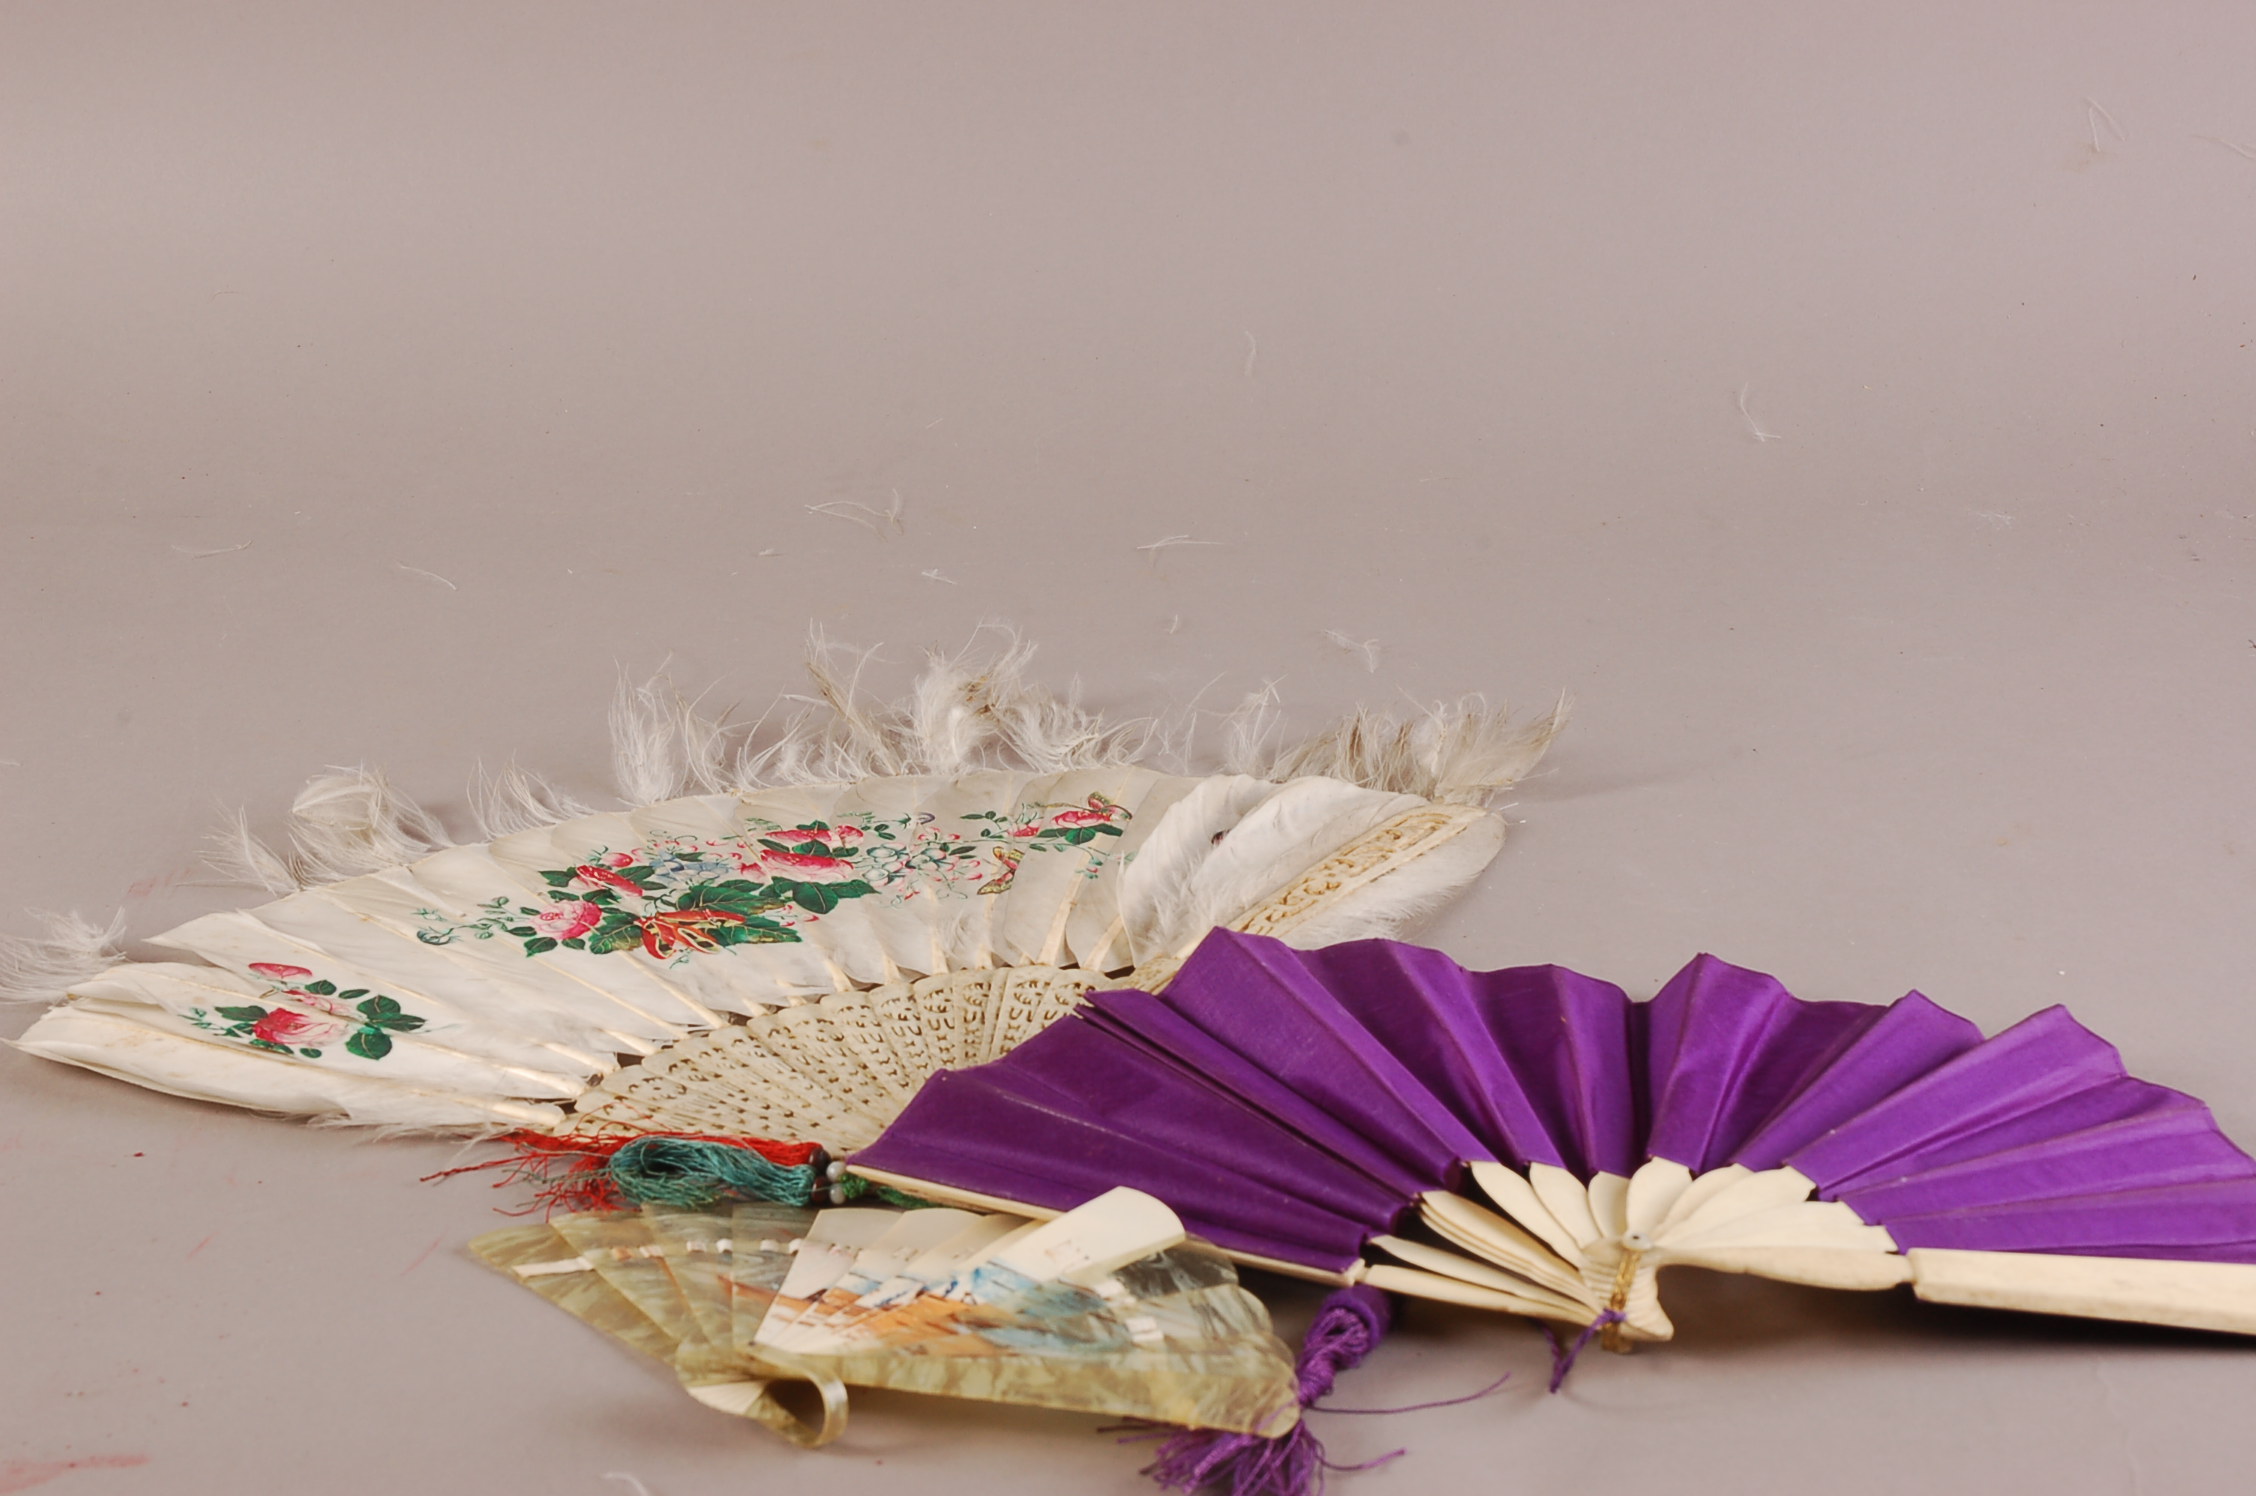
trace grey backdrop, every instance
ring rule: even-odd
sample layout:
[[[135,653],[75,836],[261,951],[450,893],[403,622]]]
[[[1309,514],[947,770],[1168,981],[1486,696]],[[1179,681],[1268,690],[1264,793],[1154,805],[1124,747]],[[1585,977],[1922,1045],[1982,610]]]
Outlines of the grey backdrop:
[[[1043,643],[1042,671],[1126,710],[1279,682],[1295,715],[1475,690],[1580,706],[1498,866],[1430,935],[1468,963],[1562,961],[1648,992],[1698,949],[1774,971],[1806,996],[1885,1000],[1914,985],[1993,1028],[2059,1000],[2121,1046],[2136,1072],[2209,1098],[2228,1130],[2256,1139],[2251,728],[2255,728],[2256,14],[2243,4],[1486,4],[82,3],[0,5],[0,400],[7,447],[0,501],[0,910],[125,908],[135,938],[251,896],[198,881],[197,840],[223,805],[270,827],[304,774],[366,758],[445,809],[474,765],[517,757],[598,790],[614,673],[658,667],[754,709],[788,685],[810,620],[895,661],[1001,616]],[[466,1493],[743,1492],[1139,1491],[1136,1460],[1081,1418],[867,1395],[843,1444],[805,1455],[724,1418],[459,1254],[497,1199],[475,1184],[419,1185],[448,1146],[365,1142],[148,1094],[0,1052],[0,1491]],[[2256,1349],[2220,1338],[2051,1324],[1677,1274],[1678,1343],[1589,1365],[1549,1399],[1540,1338],[1523,1323],[1418,1307],[1340,1400],[1380,1407],[1514,1383],[1472,1406],[1323,1424],[1343,1460],[1412,1451],[1336,1490],[1792,1492],[2200,1492],[2240,1484]],[[808,511],[901,497],[902,534]],[[1322,633],[1379,641],[1375,674]]]

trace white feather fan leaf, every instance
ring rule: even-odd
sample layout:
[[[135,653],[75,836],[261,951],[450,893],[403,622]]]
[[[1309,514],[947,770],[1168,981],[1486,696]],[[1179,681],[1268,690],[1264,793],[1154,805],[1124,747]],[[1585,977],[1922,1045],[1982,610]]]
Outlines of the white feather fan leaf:
[[[438,822],[371,770],[340,770],[312,782],[295,804],[284,853],[235,828],[221,859],[283,897],[249,910],[205,916],[155,939],[199,963],[115,963],[111,932],[69,923],[14,951],[11,991],[69,998],[22,1037],[24,1049],[173,1092],[274,1111],[393,1127],[716,1130],[814,1138],[844,1148],[879,1130],[933,1068],[989,1059],[1071,1008],[1083,990],[1142,968],[1150,981],[1217,924],[1308,940],[1393,932],[1473,878],[1502,841],[1502,820],[1471,806],[1532,764],[1557,716],[1525,728],[1469,704],[1401,723],[1363,713],[1301,745],[1274,747],[1266,697],[1230,728],[1234,756],[1277,774],[1171,775],[1130,761],[1161,738],[1151,723],[1116,724],[1026,681],[1029,649],[1012,638],[998,653],[934,655],[904,704],[874,704],[858,688],[861,666],[816,641],[815,694],[775,742],[726,729],[662,683],[626,687],[613,717],[624,810],[596,812],[514,766],[481,781],[471,797],[487,842],[453,845]]]

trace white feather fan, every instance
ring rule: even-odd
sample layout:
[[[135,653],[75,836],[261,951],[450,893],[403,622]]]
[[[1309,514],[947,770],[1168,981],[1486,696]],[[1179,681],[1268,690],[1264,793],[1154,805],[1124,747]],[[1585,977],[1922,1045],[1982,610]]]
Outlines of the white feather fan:
[[[1560,714],[1519,727],[1473,700],[1404,723],[1362,714],[1310,741],[1277,750],[1263,742],[1270,703],[1257,697],[1232,725],[1231,757],[1248,772],[1172,775],[1130,761],[1159,737],[1149,723],[1119,728],[1024,681],[1023,645],[988,662],[933,656],[906,706],[874,708],[815,651],[818,696],[774,743],[739,742],[663,687],[628,688],[613,718],[625,810],[596,813],[514,768],[473,792],[487,842],[452,846],[437,822],[368,770],[317,778],[296,801],[287,853],[233,829],[220,860],[282,896],[260,907],[198,918],[153,940],[191,961],[116,963],[106,933],[76,923],[17,953],[18,995],[62,997],[19,1041],[27,1051],[178,1094],[296,1115],[378,1125],[752,1133],[852,1147],[875,1136],[935,1068],[979,1064],[1041,1029],[1097,984],[1160,981],[1207,930],[1222,924],[1310,944],[1395,931],[1474,877],[1502,843],[1503,821],[1482,805],[1541,756]]]

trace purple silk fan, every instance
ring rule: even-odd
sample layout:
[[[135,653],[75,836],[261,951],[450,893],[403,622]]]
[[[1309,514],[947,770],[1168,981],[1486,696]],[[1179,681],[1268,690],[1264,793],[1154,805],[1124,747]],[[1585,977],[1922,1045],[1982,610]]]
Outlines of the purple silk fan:
[[[1471,973],[1433,950],[1379,939],[1302,952],[1273,939],[1215,931],[1162,994],[1099,990],[1079,1012],[1002,1058],[974,1069],[936,1074],[856,1166],[1048,1209],[1067,1209],[1117,1184],[1162,1197],[1193,1231],[1236,1253],[1335,1275],[1350,1269],[1371,1237],[1398,1230],[1424,1190],[1456,1188],[1466,1163],[1551,1164],[1585,1181],[1661,1158],[1692,1170],[1792,1168],[1906,1249],[1929,1248],[2256,1263],[2256,1162],[2228,1141],[2195,1098],[2126,1076],[2118,1053],[2054,1006],[1990,1038],[1915,992],[1888,1006],[1800,1001],[1769,977],[1701,955],[1648,1002],[1634,1003],[1619,988],[1551,966]]]

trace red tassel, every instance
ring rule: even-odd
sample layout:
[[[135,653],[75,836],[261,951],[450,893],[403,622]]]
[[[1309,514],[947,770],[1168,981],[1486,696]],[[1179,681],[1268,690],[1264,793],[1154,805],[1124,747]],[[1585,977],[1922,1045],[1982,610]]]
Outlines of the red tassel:
[[[823,1150],[813,1142],[784,1142],[753,1137],[675,1133],[647,1133],[597,1138],[567,1137],[521,1130],[498,1135],[493,1141],[513,1150],[503,1156],[425,1176],[425,1182],[498,1169],[507,1171],[492,1186],[497,1189],[523,1183],[534,1187],[534,1202],[516,1215],[542,1208],[546,1214],[619,1209],[630,1203],[621,1197],[608,1167],[613,1155],[626,1145],[648,1138],[668,1138],[721,1145],[750,1151],[782,1167],[811,1166]]]

